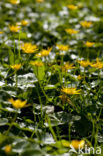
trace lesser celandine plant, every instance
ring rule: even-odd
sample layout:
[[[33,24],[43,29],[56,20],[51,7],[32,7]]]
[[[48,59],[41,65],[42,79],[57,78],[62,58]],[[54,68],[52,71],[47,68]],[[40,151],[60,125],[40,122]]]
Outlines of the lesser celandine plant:
[[[45,156],[86,155],[103,155],[103,151],[102,142],[103,134],[102,130],[103,126],[102,122],[103,118],[102,112],[103,108],[103,58],[103,47],[102,43],[103,33],[103,25],[102,10],[103,2],[100,0],[82,0],[78,1],[74,0],[54,0],[6,0],[0,2],[0,71],[0,155],[3,156],[9,155],[16,156],[16,155],[23,156]]]

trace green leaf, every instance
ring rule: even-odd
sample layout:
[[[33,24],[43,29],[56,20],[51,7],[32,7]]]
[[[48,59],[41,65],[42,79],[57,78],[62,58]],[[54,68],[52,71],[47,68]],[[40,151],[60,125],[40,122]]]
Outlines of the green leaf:
[[[42,153],[42,151],[38,149],[27,149],[26,151],[25,149],[25,153],[24,151],[21,156],[26,156],[24,155],[31,156],[44,156]]]
[[[9,61],[10,65],[13,65],[14,63],[14,54],[10,49],[9,52]]]
[[[43,79],[45,75],[45,67],[44,66],[36,67],[38,66],[33,66],[34,72],[34,73],[39,80],[43,80]]]
[[[6,136],[5,136],[0,133],[0,145],[6,138]]]
[[[47,90],[52,90],[57,88],[56,85],[49,85],[48,83],[47,87],[46,85],[44,89]]]
[[[3,126],[7,124],[8,123],[8,119],[4,118],[0,119],[0,126]]]
[[[15,35],[15,38],[19,39],[17,38],[23,39],[27,39],[27,34],[23,32],[19,32],[21,33]]]

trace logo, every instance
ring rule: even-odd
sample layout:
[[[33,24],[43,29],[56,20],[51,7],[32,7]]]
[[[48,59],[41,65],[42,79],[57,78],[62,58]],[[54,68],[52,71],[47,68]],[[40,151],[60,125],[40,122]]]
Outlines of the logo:
[[[93,154],[99,155],[102,154],[102,151],[100,147],[95,147],[97,148],[92,147],[88,147],[86,144],[83,148],[80,147],[79,146],[77,151],[71,144],[70,146],[71,150],[70,148],[69,153],[74,153],[79,154],[76,156],[81,156],[83,154],[88,154],[88,155],[92,153]]]
[[[70,145],[70,148],[72,148],[68,151],[71,153],[78,153],[72,145]]]

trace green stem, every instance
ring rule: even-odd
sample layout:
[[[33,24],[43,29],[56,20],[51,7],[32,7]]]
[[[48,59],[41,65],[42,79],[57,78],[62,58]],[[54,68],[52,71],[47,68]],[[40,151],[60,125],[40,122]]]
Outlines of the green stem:
[[[17,86],[15,86],[17,89],[18,85],[18,80],[17,71],[15,75],[16,77],[16,81],[15,85]]]
[[[19,55],[19,59],[21,60],[20,48],[20,35],[21,31],[19,34],[19,47],[18,51]]]
[[[14,117],[8,129],[9,130],[7,130],[5,135],[7,136],[13,126],[13,124],[16,120],[17,116],[17,113],[15,113]]]
[[[46,116],[47,118],[49,128],[55,141],[57,142],[57,138],[55,133],[52,127],[50,119],[48,116]]]

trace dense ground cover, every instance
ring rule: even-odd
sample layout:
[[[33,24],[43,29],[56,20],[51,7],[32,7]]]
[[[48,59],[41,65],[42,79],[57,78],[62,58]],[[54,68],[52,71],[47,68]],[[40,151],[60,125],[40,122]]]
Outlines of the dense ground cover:
[[[103,109],[103,57],[102,59],[103,51],[103,4],[102,0],[64,0],[14,0],[4,0],[0,2],[0,156],[4,156],[8,155],[15,156],[54,156],[97,155],[103,155]],[[85,148],[95,148],[88,152]],[[70,151],[74,147],[74,152]],[[83,149],[80,153],[79,149]]]

